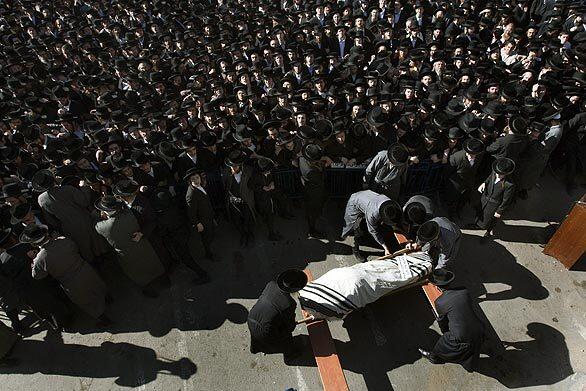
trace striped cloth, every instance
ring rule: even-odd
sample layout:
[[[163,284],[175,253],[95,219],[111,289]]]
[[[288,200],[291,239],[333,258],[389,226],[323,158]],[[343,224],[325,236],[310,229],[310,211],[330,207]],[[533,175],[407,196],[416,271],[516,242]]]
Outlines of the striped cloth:
[[[300,303],[307,312],[319,318],[343,318],[352,311],[362,307],[399,288],[415,283],[424,279],[430,274],[433,268],[431,259],[427,253],[422,252],[397,256],[387,260],[378,260],[357,264],[352,266],[333,269],[304,287],[299,293]]]

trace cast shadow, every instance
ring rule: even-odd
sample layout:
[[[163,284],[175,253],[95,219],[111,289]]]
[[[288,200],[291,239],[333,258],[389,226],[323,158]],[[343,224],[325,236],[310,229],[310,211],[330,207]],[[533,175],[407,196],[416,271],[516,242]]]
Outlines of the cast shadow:
[[[181,331],[212,330],[219,328],[226,322],[241,324],[246,322],[248,312],[244,306],[234,301],[241,299],[257,299],[268,282],[276,277],[282,271],[291,268],[305,269],[310,262],[322,262],[330,254],[348,255],[352,249],[344,244],[304,237],[299,231],[299,222],[292,221],[289,225],[283,224],[283,241],[271,242],[267,240],[261,224],[257,232],[255,244],[242,248],[237,241],[238,235],[232,224],[225,222],[220,223],[215,241],[215,251],[220,261],[202,260],[198,262],[210,275],[211,282],[204,285],[193,285],[192,281],[195,276],[192,271],[180,264],[171,274],[172,286],[160,292],[160,298],[149,299],[142,296],[138,288],[132,285],[118,266],[116,262],[112,262],[101,270],[115,300],[109,312],[109,317],[116,323],[106,331],[114,334],[147,331],[155,337],[162,337],[175,328]],[[75,326],[74,330],[84,334],[89,334],[104,331],[94,327],[90,319],[81,319]]]
[[[478,236],[463,234],[458,257],[449,268],[455,272],[456,278],[453,285],[466,286],[472,296],[478,298],[478,301],[494,301],[509,300],[517,298],[523,298],[529,300],[543,300],[549,296],[549,292],[542,284],[538,277],[522,265],[518,263],[514,256],[502,245],[495,241],[491,240],[481,243]],[[499,292],[487,294],[484,283],[499,283],[509,286]],[[466,256],[466,254],[473,254],[473,256]]]
[[[574,373],[570,360],[567,346],[563,334],[554,328],[541,323],[534,322],[527,325],[527,335],[530,339],[525,341],[511,342],[503,342],[508,348],[502,355],[495,358],[480,358],[478,365],[477,372],[497,380],[504,386],[508,388],[517,388],[553,385],[565,379]]]
[[[380,299],[376,302],[350,314],[343,322],[350,338],[348,342],[334,340],[339,359],[343,369],[362,375],[368,390],[393,390],[388,373],[394,369],[408,364],[412,364],[421,358],[417,348],[423,346],[433,346],[439,337],[438,333],[429,328],[435,319],[420,290],[400,292]],[[310,345],[302,357],[286,364],[301,366],[316,366]],[[409,311],[404,310],[409,307]]]
[[[542,244],[546,244],[559,226],[559,224],[550,224],[545,227],[526,226],[505,224],[502,223],[497,225],[494,232],[497,238],[507,242],[527,243]]]
[[[19,366],[7,368],[0,367],[0,374],[33,374],[37,373],[84,378],[116,378],[115,384],[121,387],[133,388],[148,384],[156,380],[159,374],[179,377],[186,380],[192,377],[197,371],[197,367],[190,359],[185,357],[175,361],[157,357],[153,349],[128,343],[103,342],[100,346],[87,346],[76,344],[64,344],[60,337],[52,336],[43,341],[35,340],[21,340],[15,346],[11,357],[18,358],[20,362]]]

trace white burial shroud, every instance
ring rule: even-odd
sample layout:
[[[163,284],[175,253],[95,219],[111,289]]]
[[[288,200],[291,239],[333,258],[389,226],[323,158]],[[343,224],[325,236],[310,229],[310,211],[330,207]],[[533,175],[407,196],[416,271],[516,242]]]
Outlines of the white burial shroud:
[[[425,279],[431,272],[433,268],[432,262],[427,252],[418,252],[399,256],[386,260],[376,260],[357,264],[352,266],[333,269],[310,283],[299,292],[300,303],[307,312],[319,318],[342,318],[355,309],[361,308],[398,289]]]

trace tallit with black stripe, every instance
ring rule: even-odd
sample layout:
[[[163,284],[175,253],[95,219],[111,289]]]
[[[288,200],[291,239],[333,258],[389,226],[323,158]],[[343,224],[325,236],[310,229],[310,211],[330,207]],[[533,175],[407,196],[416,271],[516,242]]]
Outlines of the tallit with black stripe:
[[[422,252],[397,256],[389,260],[372,261],[351,266],[333,269],[314,281],[309,283],[299,292],[301,305],[312,313],[318,313],[326,317],[333,317],[342,318],[354,310],[362,307],[399,288],[419,281],[427,277],[431,272],[433,268],[431,259],[427,253]]]

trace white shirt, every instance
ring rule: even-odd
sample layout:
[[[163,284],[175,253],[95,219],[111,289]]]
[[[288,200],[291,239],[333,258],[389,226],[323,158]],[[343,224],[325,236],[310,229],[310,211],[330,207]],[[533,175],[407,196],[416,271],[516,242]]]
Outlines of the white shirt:
[[[501,180],[502,179],[497,176],[494,183],[495,185],[499,183]]]
[[[475,158],[471,157],[470,157],[467,155],[466,155],[469,162],[470,166],[473,166],[475,161]]]
[[[242,172],[237,172],[239,173],[234,174],[234,179],[235,177],[236,182],[240,184],[242,175]]]
[[[207,193],[202,186],[196,186],[196,189],[200,190],[202,192],[207,195]]]
[[[192,163],[197,164],[197,154],[194,156],[192,156],[188,154],[185,154],[194,162]]]

